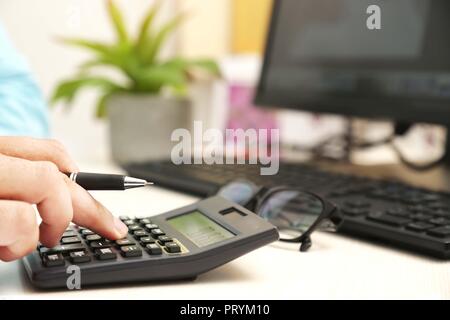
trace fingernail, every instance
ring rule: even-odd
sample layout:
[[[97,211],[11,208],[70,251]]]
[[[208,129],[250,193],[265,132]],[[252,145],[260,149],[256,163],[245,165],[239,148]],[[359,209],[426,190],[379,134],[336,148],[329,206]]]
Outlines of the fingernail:
[[[126,235],[127,231],[128,233],[128,228],[118,217],[114,217],[114,222],[116,230],[119,232],[121,236]]]

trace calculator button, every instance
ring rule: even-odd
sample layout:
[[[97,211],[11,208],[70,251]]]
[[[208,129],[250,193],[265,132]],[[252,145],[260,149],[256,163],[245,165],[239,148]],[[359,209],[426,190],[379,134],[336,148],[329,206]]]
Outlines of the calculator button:
[[[127,257],[137,257],[142,256],[142,250],[138,247],[134,245],[130,246],[124,246],[120,248],[122,256]]]
[[[87,229],[84,229],[79,232],[83,235],[81,236],[84,236],[85,237],[89,235],[93,235],[96,234],[92,231]]]
[[[52,253],[48,254],[45,254],[43,257],[43,262],[45,266],[50,267],[58,266],[62,266],[66,263],[65,262],[63,255],[60,253]]]
[[[150,219],[146,218],[142,219],[138,222],[143,225],[150,224],[152,223]]]
[[[151,230],[159,228],[158,225],[154,224],[146,224],[145,227],[146,230],[150,232]]]
[[[77,236],[77,233],[75,231],[71,230],[68,230],[64,232],[62,236],[62,238],[68,237],[72,237]]]
[[[153,229],[150,231],[151,235],[155,238],[158,238],[160,236],[165,235],[165,234],[162,230],[158,228],[159,229]]]
[[[123,223],[128,226],[136,224],[135,223],[135,221],[131,220],[124,220]]]
[[[46,254],[52,254],[63,253],[61,254],[68,253],[74,251],[76,251],[85,250],[85,249],[84,245],[80,244],[69,244],[67,245],[59,245],[52,248],[42,247],[39,250],[41,255]]]
[[[94,241],[89,244],[92,249],[96,249],[107,248],[111,247],[113,245],[111,241],[107,240],[102,240],[104,241]]]
[[[66,237],[61,239],[61,244],[70,244],[81,243],[81,240],[76,236],[72,237]]]
[[[134,225],[130,225],[128,226],[129,232],[130,233],[132,234],[134,231],[143,230],[139,225],[133,224]]]
[[[136,239],[140,239],[142,237],[147,237],[148,235],[148,233],[142,230],[138,230],[134,232],[133,235]]]
[[[130,220],[130,217],[125,215],[121,215],[120,217],[119,215],[119,219],[123,221],[128,220]]]
[[[117,258],[117,254],[114,252],[113,252],[111,248],[100,248],[102,249],[97,249],[95,252],[97,256],[98,259],[103,260],[108,260],[115,259]]]
[[[153,238],[151,237],[150,237],[146,236],[148,237],[143,237],[139,239],[141,243],[141,244],[145,245],[150,243],[154,243],[155,242]]]
[[[90,235],[86,236],[86,241],[90,242],[102,240],[102,237],[100,235],[94,234],[92,235]]]
[[[179,245],[174,242],[168,242],[170,243],[166,243],[165,246],[166,251],[170,253],[177,253],[181,252],[181,249]]]
[[[132,245],[136,244],[132,241],[128,239],[119,239],[121,240],[116,240],[116,244],[119,246],[124,246]]]
[[[75,264],[78,263],[84,263],[89,262],[91,261],[91,257],[87,254],[87,252],[83,250],[84,251],[75,251],[70,253],[70,258],[71,262]]]
[[[161,247],[154,243],[150,244],[147,244],[146,246],[147,252],[151,255],[158,255],[162,254],[162,250]]]
[[[172,242],[173,240],[173,239],[165,235],[161,236],[158,237],[158,242],[162,245],[163,245],[168,242]]]

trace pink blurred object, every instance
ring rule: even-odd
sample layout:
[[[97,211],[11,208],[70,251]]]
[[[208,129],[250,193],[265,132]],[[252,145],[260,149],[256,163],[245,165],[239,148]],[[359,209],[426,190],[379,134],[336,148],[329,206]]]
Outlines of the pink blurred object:
[[[231,129],[243,129],[245,130],[250,128],[259,129],[273,129],[278,128],[274,112],[269,111],[264,109],[255,107],[253,104],[253,99],[255,91],[253,87],[242,85],[232,84],[229,88],[229,108],[230,106],[228,123],[226,128]]]

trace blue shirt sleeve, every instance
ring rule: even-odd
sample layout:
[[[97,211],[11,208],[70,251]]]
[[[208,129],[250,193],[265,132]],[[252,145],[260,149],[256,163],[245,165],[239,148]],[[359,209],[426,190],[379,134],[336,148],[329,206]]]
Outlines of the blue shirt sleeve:
[[[1,25],[0,26],[0,135],[24,135],[36,137],[48,137],[49,133],[48,114],[47,107],[42,94],[32,76],[25,60],[13,47]]]

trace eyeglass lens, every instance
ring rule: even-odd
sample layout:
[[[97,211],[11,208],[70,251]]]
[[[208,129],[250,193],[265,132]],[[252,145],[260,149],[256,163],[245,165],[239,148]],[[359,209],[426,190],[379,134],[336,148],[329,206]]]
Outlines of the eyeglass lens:
[[[278,227],[281,239],[292,239],[297,238],[306,232],[316,221],[323,211],[324,209],[322,201],[314,195],[297,190],[291,189],[293,190],[285,190],[276,192],[270,195],[260,206],[258,213],[259,215]]]

